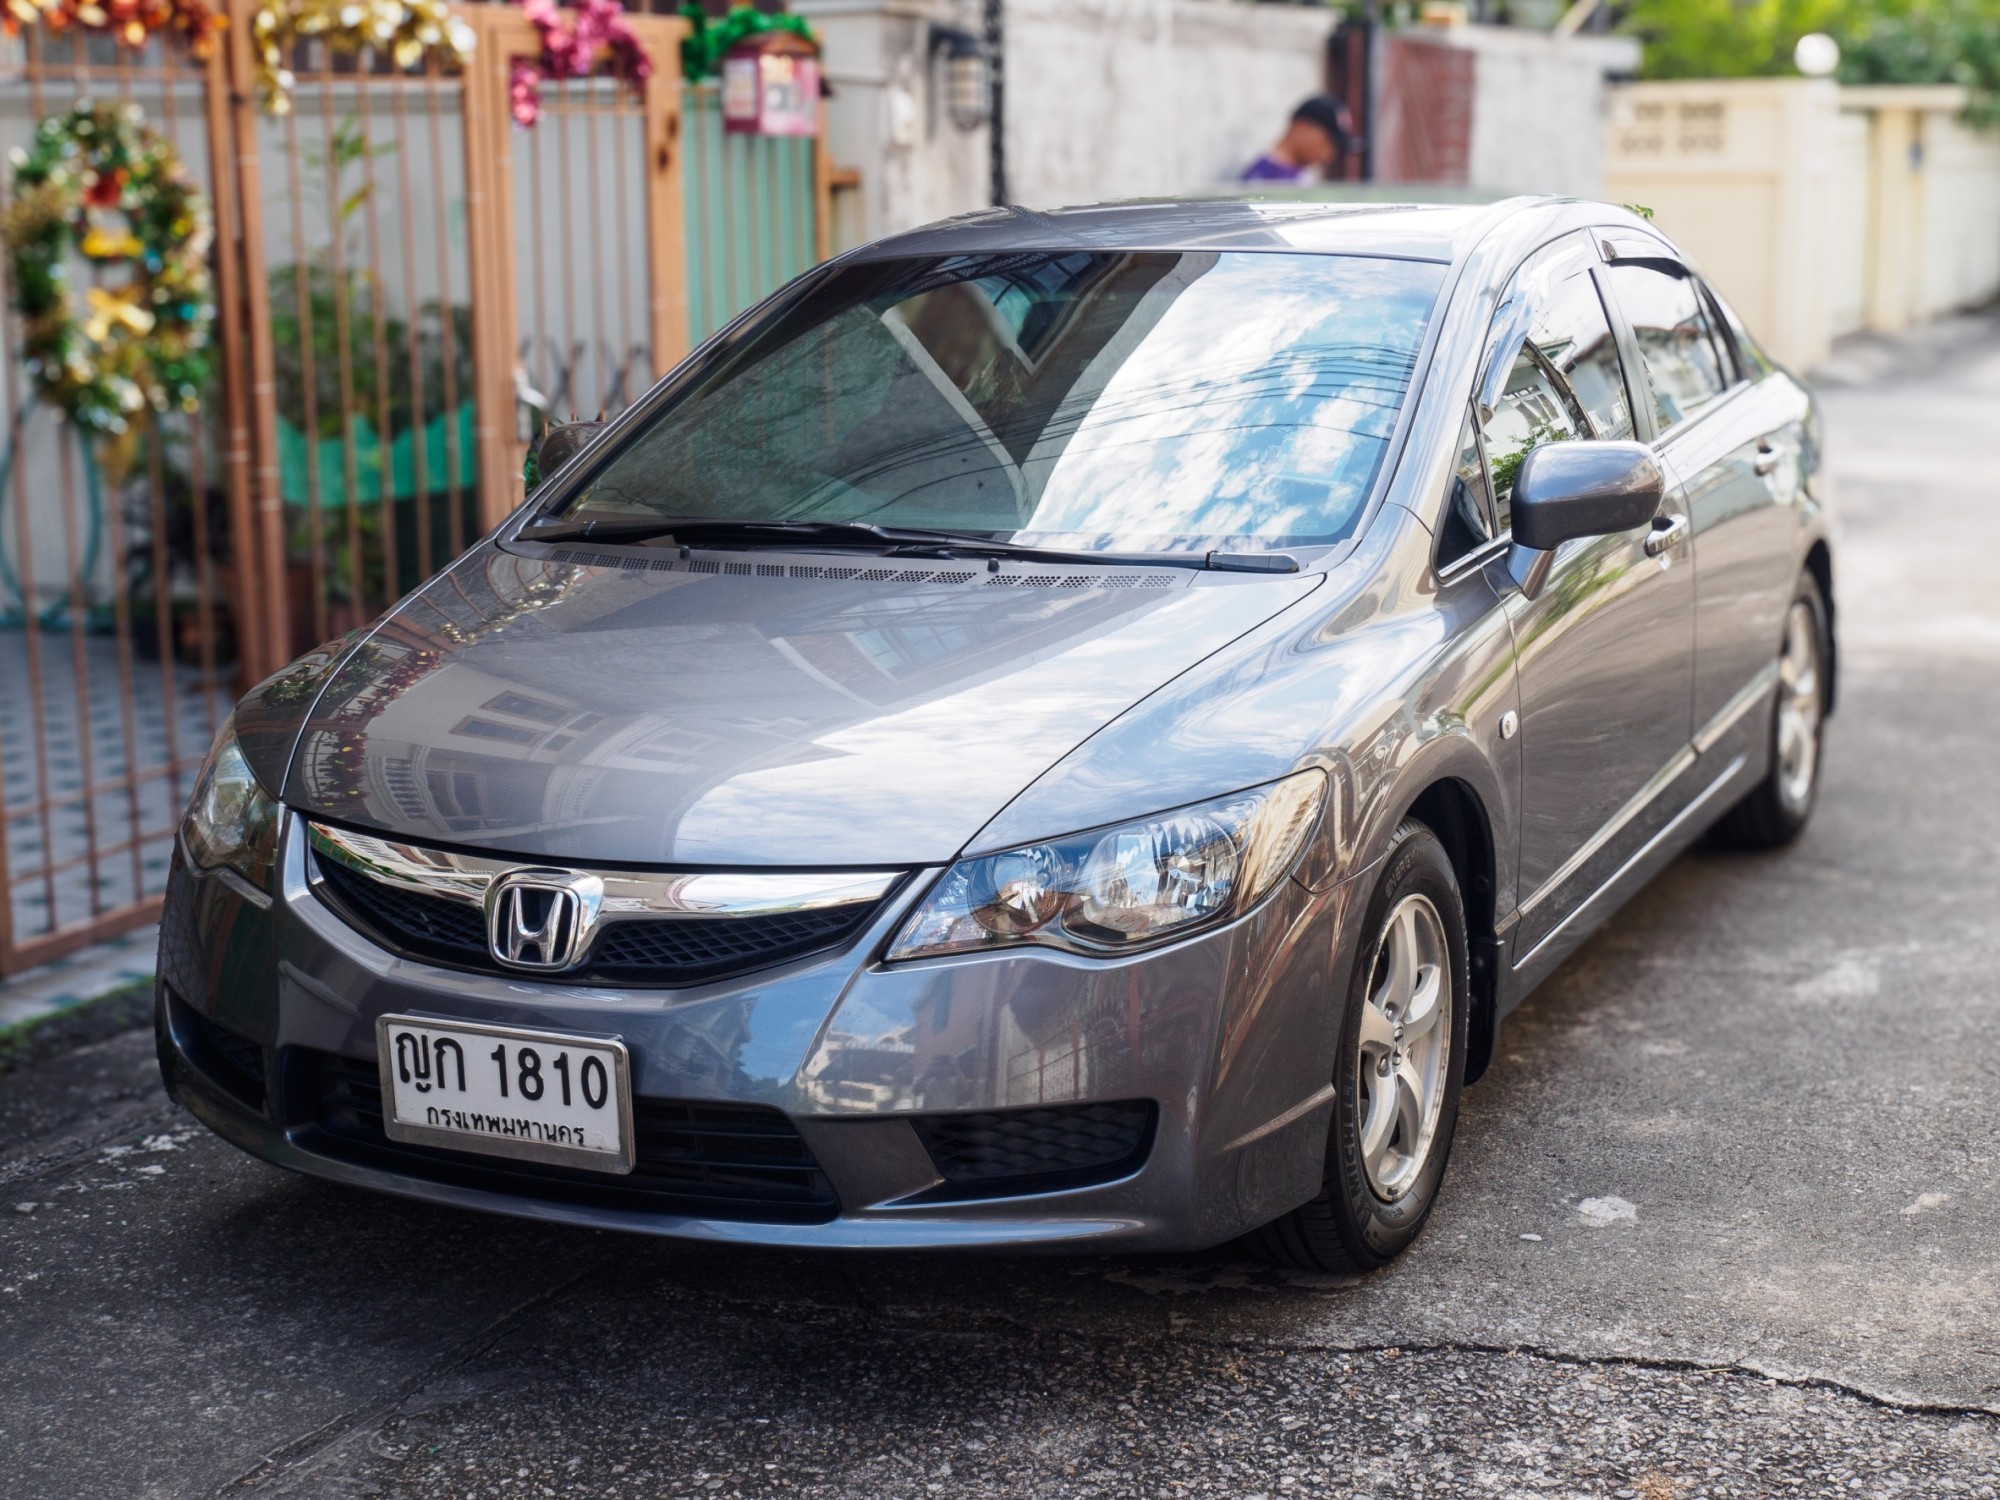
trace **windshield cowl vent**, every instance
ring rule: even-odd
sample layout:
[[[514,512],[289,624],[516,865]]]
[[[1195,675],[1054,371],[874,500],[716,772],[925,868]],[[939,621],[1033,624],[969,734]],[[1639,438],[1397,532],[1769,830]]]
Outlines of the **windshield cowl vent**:
[[[782,579],[939,586],[1074,589],[1170,588],[1187,582],[1192,575],[1175,570],[1147,570],[1123,566],[1087,571],[1002,565],[998,572],[959,564],[945,568],[730,560],[714,558],[645,557],[628,552],[603,552],[577,547],[551,547],[543,555],[553,563],[619,569],[625,571]]]

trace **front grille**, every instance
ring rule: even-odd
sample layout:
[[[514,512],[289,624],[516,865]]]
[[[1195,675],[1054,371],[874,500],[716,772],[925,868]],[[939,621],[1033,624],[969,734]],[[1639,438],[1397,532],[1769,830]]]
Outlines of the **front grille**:
[[[351,920],[387,939],[390,946],[453,964],[490,965],[483,910],[468,903],[383,884],[331,860],[317,861],[324,882]]]
[[[850,934],[871,909],[841,907],[747,918],[682,918],[608,923],[598,935],[585,972],[608,979],[635,978],[658,972],[690,978],[707,977],[759,966],[831,944]]]
[[[310,1092],[311,1131],[302,1143],[319,1154],[406,1176],[551,1201],[704,1218],[791,1223],[824,1223],[838,1214],[838,1199],[796,1129],[781,1111],[761,1106],[633,1098],[636,1162],[630,1175],[604,1174],[390,1141],[385,1132],[379,1075],[375,1064],[296,1048],[287,1059]]]
[[[680,985],[728,977],[832,947],[854,935],[879,906],[866,902],[814,910],[732,918],[688,917],[613,920],[600,927],[584,964],[572,972],[542,977],[560,981],[647,986]],[[322,893],[348,921],[391,949],[449,965],[491,973],[510,973],[492,961],[481,907],[378,882],[331,859],[318,859]]]
[[[932,1198],[990,1197],[1061,1190],[1109,1181],[1138,1169],[1150,1148],[1158,1110],[1153,1101],[1141,1100],[916,1117],[911,1121],[945,1183],[930,1192]]]

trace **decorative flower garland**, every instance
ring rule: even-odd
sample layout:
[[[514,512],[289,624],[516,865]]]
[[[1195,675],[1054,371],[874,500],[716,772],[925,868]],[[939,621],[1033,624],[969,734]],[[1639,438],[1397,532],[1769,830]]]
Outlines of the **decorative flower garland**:
[[[654,68],[650,53],[631,29],[620,0],[583,0],[573,9],[559,9],[553,0],[523,0],[523,12],[540,34],[542,49],[537,59],[517,58],[511,63],[510,106],[513,117],[521,127],[534,127],[541,114],[540,86],[545,78],[582,78],[591,74],[600,49],[608,51],[612,74],[642,99]]]
[[[226,17],[204,0],[6,0],[0,11],[0,28],[9,37],[18,36],[25,25],[38,23],[59,34],[72,29],[110,34],[129,49],[140,50],[156,32],[177,32],[196,58],[205,58],[213,52],[217,35],[227,26]]]
[[[141,425],[153,412],[197,409],[210,370],[209,331],[215,316],[207,260],[214,231],[208,205],[166,141],[146,126],[139,108],[84,105],[41,122],[29,149],[15,158],[14,200],[0,219],[14,301],[23,321],[23,351],[37,393],[85,430],[114,440],[108,466],[119,472]],[[130,262],[134,275],[123,288],[87,287],[81,321],[71,295],[66,261],[72,249],[97,268]]]
[[[682,71],[687,83],[697,83],[720,75],[722,59],[739,41],[771,31],[787,31],[817,46],[818,39],[805,17],[789,13],[765,13],[744,2],[731,7],[721,22],[711,22],[703,6],[695,0],[685,0],[678,13],[689,22],[691,31],[681,44]]]
[[[463,68],[477,46],[472,27],[452,14],[448,0],[263,0],[252,20],[258,89],[265,110],[276,115],[288,114],[296,81],[287,64],[291,51],[300,41],[319,40],[338,52],[351,54],[370,49],[389,55],[400,70],[415,70],[433,56],[450,66]]]

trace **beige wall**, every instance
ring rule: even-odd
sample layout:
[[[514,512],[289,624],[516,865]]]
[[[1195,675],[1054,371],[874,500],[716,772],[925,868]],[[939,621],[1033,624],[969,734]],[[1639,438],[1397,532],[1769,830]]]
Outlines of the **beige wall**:
[[[1921,125],[1923,196],[1923,272],[1919,314],[1926,317],[1987,301],[2000,291],[2000,134],[1968,129],[1955,107],[1923,111]]]
[[[1800,79],[1637,83],[1614,88],[1606,146],[1605,197],[1651,209],[1656,222],[1694,258],[1777,358],[1799,369],[1824,359],[1831,341],[1831,261],[1827,231],[1834,199],[1840,89],[1830,82]]]
[[[1958,87],[1839,87],[1823,80],[1773,79],[1630,84],[1615,89],[1606,142],[1606,198],[1650,207],[1658,223],[1687,249],[1780,360],[1804,370],[1824,359],[1834,337],[1862,329],[1889,331],[2000,296],[2000,136],[1974,131],[1960,120],[1967,96]]]

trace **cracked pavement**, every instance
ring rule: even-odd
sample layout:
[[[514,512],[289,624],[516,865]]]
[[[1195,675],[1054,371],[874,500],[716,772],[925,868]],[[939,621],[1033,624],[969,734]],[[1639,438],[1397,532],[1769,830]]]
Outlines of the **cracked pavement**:
[[[0,1437],[8,1496],[853,1496],[1870,1496],[2000,1495],[2000,1087],[2000,789],[1991,778],[2000,731],[2000,530],[1985,442],[2000,403],[2000,324],[1927,370],[1825,395],[1847,532],[1837,580],[1845,673],[1818,820],[1798,847],[1778,856],[1689,855],[1664,874],[1507,1022],[1495,1070],[1467,1096],[1453,1167],[1431,1228],[1404,1262],[1361,1282],[1278,1274],[1236,1254],[1101,1259],[800,1255],[688,1246],[481,1218],[310,1183],[236,1155],[160,1095],[146,1035],[131,1034],[0,1081]]]

